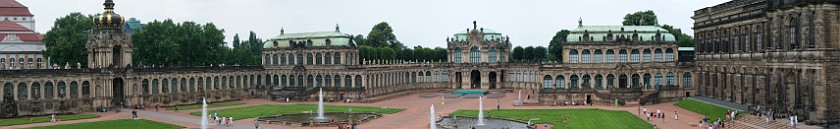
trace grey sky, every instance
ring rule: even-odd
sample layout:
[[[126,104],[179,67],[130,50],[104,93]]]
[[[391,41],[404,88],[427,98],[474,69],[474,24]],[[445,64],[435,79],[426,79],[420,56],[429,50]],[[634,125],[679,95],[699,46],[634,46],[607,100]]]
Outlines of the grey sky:
[[[445,38],[455,33],[472,27],[472,21],[476,19],[479,27],[489,28],[510,36],[513,46],[546,46],[556,32],[562,29],[572,29],[577,26],[578,17],[582,17],[584,25],[620,25],[623,17],[628,13],[644,10],[653,10],[657,14],[660,24],[669,24],[683,29],[683,32],[693,35],[691,16],[695,10],[722,3],[728,0],[511,0],[423,0],[407,1],[385,0],[202,0],[115,0],[117,13],[127,17],[135,17],[145,22],[170,18],[176,21],[194,21],[198,23],[211,22],[226,30],[227,42],[231,42],[234,33],[239,33],[243,39],[247,39],[248,31],[253,30],[261,38],[266,39],[278,35],[282,26],[286,33],[321,31],[332,31],[337,23],[342,33],[367,35],[373,25],[383,21],[387,22],[393,27],[396,37],[407,46],[445,47]],[[50,29],[55,19],[73,12],[80,12],[87,14],[101,13],[103,0],[17,0],[29,7],[37,22],[36,31],[44,33]]]

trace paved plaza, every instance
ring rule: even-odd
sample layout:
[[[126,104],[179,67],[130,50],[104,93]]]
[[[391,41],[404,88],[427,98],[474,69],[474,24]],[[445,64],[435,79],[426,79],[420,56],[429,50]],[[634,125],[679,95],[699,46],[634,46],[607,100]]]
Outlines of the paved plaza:
[[[397,108],[402,108],[406,110],[393,114],[386,114],[381,118],[370,121],[359,125],[359,128],[366,129],[423,129],[428,128],[428,122],[429,106],[435,104],[436,111],[444,115],[460,109],[469,109],[474,110],[478,109],[478,98],[446,98],[444,101],[445,104],[441,104],[441,98],[424,98],[418,93],[395,98],[373,103],[348,103],[334,102],[325,104],[332,105],[365,106]],[[650,123],[666,129],[677,128],[700,128],[695,126],[697,121],[703,116],[675,106],[673,106],[673,102],[651,105],[646,106],[649,111],[654,111],[659,108],[669,116],[663,121],[659,119],[655,120],[651,119]],[[138,112],[140,118],[183,126],[187,128],[199,128],[200,117],[189,115],[190,112],[200,111],[200,109],[174,111],[162,110],[156,113],[152,107]],[[582,108],[597,108],[611,110],[625,110],[638,115],[637,110],[638,106],[613,107],[611,106],[513,106],[513,102],[516,98],[516,93],[507,93],[504,97],[497,99],[485,99],[484,108],[488,110],[495,109],[497,102],[501,102],[501,109],[559,109]],[[124,109],[123,112],[117,113],[113,112],[99,113],[103,117],[91,119],[68,121],[63,121],[56,124],[66,124],[129,118],[131,109]],[[209,108],[207,110],[213,110],[233,108],[267,104],[293,104],[291,103],[277,102],[260,99],[242,100],[248,104],[223,107]],[[217,126],[212,123],[210,127],[216,129],[253,129],[253,118],[249,118],[235,121],[235,125],[230,127]],[[331,129],[336,127],[297,127],[266,124],[260,124],[261,128],[282,129]],[[7,128],[21,128],[54,125],[50,123],[33,124],[10,126]],[[673,120],[673,110],[680,113],[680,120]],[[226,114],[218,114],[223,117]],[[303,102],[306,103],[317,103],[315,102]]]

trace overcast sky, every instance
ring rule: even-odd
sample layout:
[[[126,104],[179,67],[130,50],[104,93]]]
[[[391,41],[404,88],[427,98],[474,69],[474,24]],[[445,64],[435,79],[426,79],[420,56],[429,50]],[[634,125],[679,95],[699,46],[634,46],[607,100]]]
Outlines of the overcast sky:
[[[457,32],[472,28],[472,21],[476,20],[479,27],[488,28],[509,36],[514,46],[546,46],[556,32],[562,29],[571,29],[576,28],[578,19],[582,17],[584,25],[620,25],[625,14],[645,10],[653,10],[658,17],[660,24],[669,24],[683,29],[683,32],[693,35],[692,20],[693,11],[725,2],[727,0],[475,0],[334,0],[156,0],[115,0],[115,11],[127,18],[134,17],[146,22],[170,18],[178,22],[187,21],[194,21],[198,23],[212,23],[225,30],[226,42],[231,42],[234,34],[238,32],[243,39],[247,39],[248,32],[252,30],[261,38],[265,39],[279,35],[282,26],[286,33],[321,31],[333,31],[336,24],[339,24],[341,32],[351,34],[362,34],[366,36],[375,24],[384,21],[389,23],[398,39],[407,46],[445,47],[445,38]],[[51,28],[55,19],[73,12],[80,12],[86,14],[95,14],[103,11],[102,0],[17,0],[30,8],[37,22],[36,31],[44,33]]]

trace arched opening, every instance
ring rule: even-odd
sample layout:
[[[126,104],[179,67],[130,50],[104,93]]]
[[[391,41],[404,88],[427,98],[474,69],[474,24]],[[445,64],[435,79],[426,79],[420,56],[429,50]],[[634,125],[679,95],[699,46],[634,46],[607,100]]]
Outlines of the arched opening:
[[[115,78],[112,82],[112,92],[113,98],[112,103],[115,105],[123,106],[124,105],[119,105],[124,102],[124,83],[122,78]]]
[[[618,83],[619,88],[628,88],[627,82],[628,84],[627,77],[628,79],[627,75],[621,74],[623,75],[620,75],[618,80],[620,81],[618,81],[619,85]]]
[[[497,81],[496,72],[490,72],[489,75],[489,82],[490,88],[488,89],[496,89],[497,86],[496,85]]]
[[[113,60],[113,65],[117,66],[121,66],[122,62],[121,63],[121,58],[122,54],[121,47],[120,45],[117,45],[113,47],[113,58],[112,56]]]
[[[461,72],[456,72],[455,76],[457,77],[455,79],[457,88],[460,88],[461,87],[463,83],[462,84],[463,79],[462,74]]]
[[[471,89],[480,89],[481,83],[481,79],[480,72],[477,70],[472,70],[471,73]]]
[[[786,103],[782,106],[792,107],[799,106],[800,103],[797,98],[799,97],[798,95],[797,82],[797,78],[794,73],[795,72],[788,72],[785,76],[784,86],[786,93],[783,93],[782,97],[784,97]]]

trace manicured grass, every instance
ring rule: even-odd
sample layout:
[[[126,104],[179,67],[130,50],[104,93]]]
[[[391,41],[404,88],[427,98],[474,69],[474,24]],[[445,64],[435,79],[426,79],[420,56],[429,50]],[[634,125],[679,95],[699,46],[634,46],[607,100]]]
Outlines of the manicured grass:
[[[217,112],[219,116],[232,117],[236,120],[241,119],[258,117],[272,115],[283,114],[306,113],[310,111],[317,112],[317,104],[297,104],[275,105],[266,104],[264,105],[260,105],[236,108],[218,110],[214,110],[208,111],[209,116]],[[354,113],[368,113],[372,112],[386,114],[392,114],[403,110],[405,109],[395,108],[367,107],[359,106],[344,106],[328,105],[324,105],[324,112],[347,112],[351,108]],[[200,116],[202,112],[198,111],[199,112],[192,112],[189,114],[196,116]]]
[[[137,120],[127,119],[122,119],[120,120],[112,120],[104,121],[90,122],[70,124],[60,125],[44,126],[29,128],[26,129],[176,129],[185,128],[180,126],[164,123],[142,119]]]
[[[247,104],[244,102],[224,102],[222,103],[216,103],[208,104],[208,108],[217,107],[227,106],[240,105]],[[188,106],[179,106],[178,109],[181,110],[185,110],[198,109],[202,108],[202,105],[192,105]],[[169,108],[166,108],[166,110],[175,110],[174,106]]]
[[[725,114],[726,110],[735,110],[707,103],[691,99],[685,99],[681,101],[674,104],[674,105],[706,116],[711,120],[717,120],[717,118],[724,120],[726,119]],[[749,112],[743,111],[739,111],[738,115],[747,113]]]
[[[28,124],[37,123],[50,122],[50,116],[40,116],[42,117],[25,118],[5,119],[0,119],[0,126],[6,126],[15,125]],[[57,117],[61,120],[64,121],[83,119],[96,118],[100,117],[99,115],[95,114],[76,114],[72,115],[61,115]]]
[[[527,121],[531,119],[539,118],[539,120],[533,120],[530,122],[539,124],[546,123],[554,125],[553,129],[563,129],[567,128],[580,129],[649,129],[653,127],[652,125],[637,117],[632,113],[625,111],[616,111],[597,109],[504,109],[502,110],[485,110],[484,115],[486,117],[492,115],[492,117],[498,117],[522,121]],[[466,116],[477,116],[478,110],[458,110],[449,115]]]

